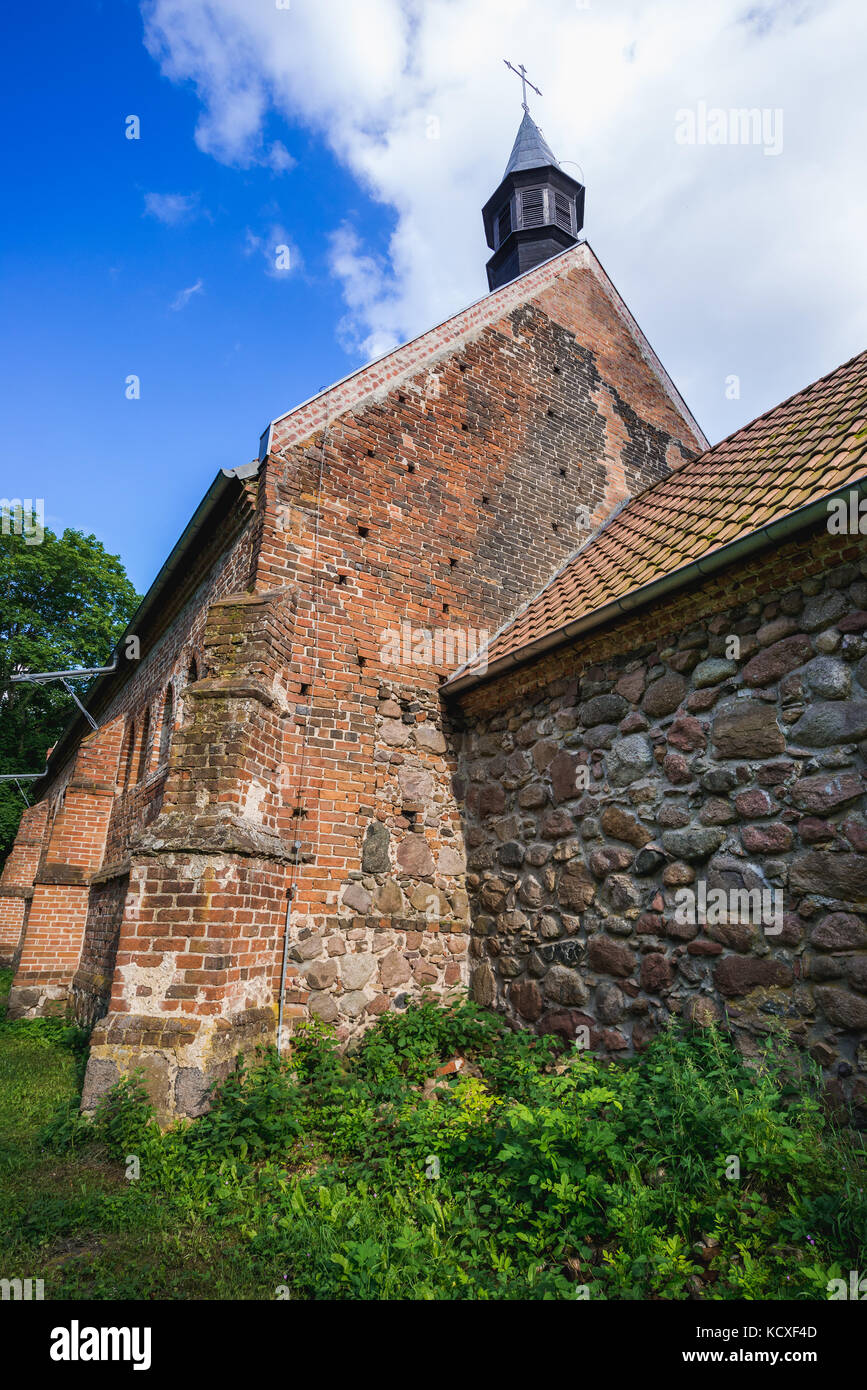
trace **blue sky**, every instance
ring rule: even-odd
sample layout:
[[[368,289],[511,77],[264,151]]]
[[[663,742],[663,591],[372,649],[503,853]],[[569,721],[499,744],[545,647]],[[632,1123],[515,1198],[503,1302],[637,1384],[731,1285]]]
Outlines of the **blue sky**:
[[[81,0],[75,5],[7,10],[3,92],[8,216],[2,234],[5,323],[3,496],[44,497],[48,525],[92,531],[123,560],[139,589],[146,589],[218,469],[250,461],[267,422],[378,353],[438,322],[485,292],[481,206],[498,181],[521,116],[518,85],[501,60],[523,61],[544,93],[532,110],[559,158],[580,161],[588,186],[586,235],[710,438],[717,439],[867,345],[867,272],[863,250],[867,195],[863,186],[865,17],[861,0],[793,0],[745,5],[732,0],[405,0],[212,0]],[[781,112],[779,149],[680,142],[683,110],[698,113],[703,105]],[[291,269],[276,271],[276,245],[289,244]],[[124,397],[129,374],[141,378],[140,400]],[[129,115],[140,117],[141,139],[124,137]]]
[[[5,174],[12,215],[4,231],[4,297],[11,341],[4,368],[4,496],[45,497],[48,525],[93,531],[110,550],[120,553],[136,586],[146,588],[218,469],[246,463],[257,455],[259,433],[272,417],[346,373],[353,365],[334,334],[345,305],[328,267],[326,239],[338,205],[370,238],[386,237],[393,216],[369,200],[317,139],[274,118],[274,129],[299,162],[287,173],[228,167],[198,150],[193,139],[198,102],[191,91],[166,80],[143,46],[139,8],[126,2],[101,5],[85,2],[51,10],[18,8],[6,60],[13,82],[4,92],[5,130],[13,132]],[[270,249],[269,230],[288,224],[303,267],[283,277],[269,275],[264,250],[250,249],[250,234]],[[148,194],[190,197],[190,213],[168,223],[144,212]],[[140,400],[125,399],[125,379],[132,372],[141,378]],[[126,140],[126,115],[141,117],[141,139]],[[203,287],[175,310],[179,294],[198,283]]]

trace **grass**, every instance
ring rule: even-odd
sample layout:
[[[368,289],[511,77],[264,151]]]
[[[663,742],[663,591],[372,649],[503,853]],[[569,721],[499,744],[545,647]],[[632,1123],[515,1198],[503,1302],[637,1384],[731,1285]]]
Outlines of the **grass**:
[[[76,1107],[86,1040],[78,1031],[52,1020],[0,1024],[0,1244],[4,1277],[43,1277],[48,1298],[241,1299],[285,1297],[312,1299],[826,1299],[828,1281],[865,1267],[867,1171],[862,1147],[824,1115],[814,1075],[794,1081],[771,1052],[760,1067],[747,1069],[722,1034],[666,1032],[637,1062],[614,1065],[583,1054],[558,1052],[555,1041],[510,1032],[501,1019],[468,1005],[448,1009],[430,1002],[380,1019],[351,1054],[341,1054],[325,1029],[312,1025],[300,1035],[288,1061],[270,1052],[227,1079],[205,1118],[161,1133],[134,1078],[114,1088],[92,1122],[80,1120]],[[437,1066],[455,1055],[466,1059],[460,1074],[437,1078]],[[126,1179],[126,1156],[139,1158],[140,1177]]]
[[[261,1284],[245,1270],[242,1251],[237,1261],[224,1259],[225,1241],[193,1218],[179,1230],[174,1204],[167,1194],[139,1187],[126,1179],[126,1164],[102,1142],[92,1142],[79,1151],[63,1152],[42,1142],[42,1130],[50,1120],[76,1112],[86,1056],[86,1034],[55,1019],[5,1021],[5,1006],[12,975],[0,970],[0,1276],[44,1278],[46,1298],[159,1299],[261,1298]]]

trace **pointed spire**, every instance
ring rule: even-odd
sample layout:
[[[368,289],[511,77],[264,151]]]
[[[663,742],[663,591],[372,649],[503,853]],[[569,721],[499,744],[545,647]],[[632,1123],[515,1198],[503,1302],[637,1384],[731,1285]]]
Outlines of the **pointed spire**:
[[[514,172],[551,166],[559,169],[559,163],[527,110],[520,124],[510,157],[503,175],[503,180]]]
[[[505,59],[508,68],[522,79],[523,117],[501,182],[482,210],[487,244],[493,252],[486,266],[489,288],[493,290],[523,274],[577,242],[583,225],[585,188],[561,167],[529,112],[526,99],[527,86],[541,95],[528,78],[523,64],[516,68]]]

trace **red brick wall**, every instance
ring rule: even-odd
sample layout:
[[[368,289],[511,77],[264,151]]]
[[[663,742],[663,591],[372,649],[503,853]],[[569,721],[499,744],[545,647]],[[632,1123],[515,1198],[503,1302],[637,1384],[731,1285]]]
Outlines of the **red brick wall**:
[[[27,913],[29,900],[20,889],[18,894],[0,892],[0,967],[6,968],[15,964]]]
[[[210,605],[224,596],[244,589],[248,583],[252,558],[253,533],[246,505],[226,523],[229,534],[240,528],[240,532],[200,581],[158,638],[150,644],[143,640],[141,661],[100,718],[114,718],[121,714],[135,722],[136,740],[129,781],[124,784],[125,758],[120,761],[121,794],[116,798],[106,846],[106,863],[123,860],[137,834],[148,826],[160,810],[167,765],[158,758],[164,696],[170,683],[174,692],[173,718],[175,727],[184,720],[189,668],[195,660],[199,676],[206,668],[203,640]],[[145,710],[149,711],[149,749],[143,778],[139,781],[139,759]]]
[[[117,769],[123,733],[123,719],[116,719],[90,734],[79,746],[72,775],[55,803],[43,858],[37,870],[23,944],[9,1000],[9,1017],[64,1009],[72,979],[80,961],[87,919],[90,875],[101,865],[115,792]]]
[[[23,812],[15,843],[5,863],[0,881],[0,966],[15,965],[32,895],[32,886],[39,864],[48,821],[48,801],[41,801]]]
[[[44,800],[25,809],[22,815],[15,843],[6,860],[0,880],[0,889],[10,886],[32,886],[40,858],[46,830],[48,815],[48,802]]]
[[[86,886],[93,872],[116,865],[121,876],[128,872],[131,846],[160,810],[168,763],[160,760],[160,736],[166,689],[172,682],[174,723],[184,718],[184,697],[191,661],[203,670],[202,641],[210,601],[248,582],[253,555],[250,498],[243,496],[224,519],[222,535],[206,537],[201,559],[191,557],[183,583],[145,633],[140,633],[141,660],[121,665],[116,691],[101,708],[94,707],[102,732],[108,725],[118,731],[107,764],[88,738],[55,776],[41,805],[48,810],[48,828],[41,875],[54,879],[36,892],[9,1009],[40,1012],[45,981],[55,973],[52,1008],[66,1000],[76,970],[83,968],[75,1006],[90,1015],[102,1007],[103,984],[96,985],[100,998],[91,1000],[84,983],[88,956],[101,957],[107,948],[95,939],[92,948],[85,943],[88,919],[99,935],[105,928],[105,913],[99,902],[113,891],[102,887],[89,916],[88,891],[75,891],[75,880]],[[25,851],[26,826],[22,823],[9,863]],[[144,763],[140,762],[142,731],[147,710],[150,730]],[[131,764],[127,758],[131,732],[136,734]],[[56,940],[62,956],[48,955]]]
[[[700,445],[588,250],[581,249],[544,269],[533,297],[504,296],[498,318],[496,297],[448,326],[427,363],[405,350],[275,425],[258,499],[266,511],[258,586],[288,586],[296,593],[283,760],[285,784],[279,827],[284,841],[300,840],[305,862],[296,877],[291,946],[292,1008],[334,1020],[344,1036],[402,995],[429,986],[441,989],[463,978],[467,954],[460,818],[450,786],[454,766],[443,739],[438,691],[445,664],[384,663],[382,634],[406,621],[417,628],[492,631],[543,584],[598,522],[625,496],[646,486]],[[365,873],[361,846],[373,823],[384,827],[387,866]],[[345,408],[348,399],[354,407],[329,422],[328,407]],[[323,426],[312,439],[303,432],[314,421]]]
[[[129,881],[128,876],[121,874],[90,885],[83,943],[71,988],[72,1010],[77,1022],[85,1026],[90,1026],[107,1011]]]

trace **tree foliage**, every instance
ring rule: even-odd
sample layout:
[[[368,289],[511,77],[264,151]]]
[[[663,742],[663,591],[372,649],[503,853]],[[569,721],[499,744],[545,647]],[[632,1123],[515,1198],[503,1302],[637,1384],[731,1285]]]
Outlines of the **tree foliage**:
[[[46,527],[41,545],[27,545],[23,536],[0,536],[0,773],[36,772],[45,766],[46,755],[76,710],[71,698],[61,685],[39,686],[9,684],[10,675],[23,670],[40,671],[104,665],[140,600],[118,556],[108,554],[96,537],[69,528],[59,537]],[[0,860],[12,845],[24,803],[14,783],[0,783]],[[83,685],[75,687],[86,706]]]

